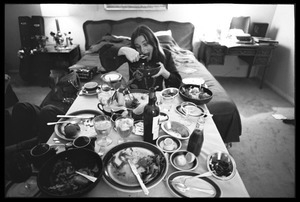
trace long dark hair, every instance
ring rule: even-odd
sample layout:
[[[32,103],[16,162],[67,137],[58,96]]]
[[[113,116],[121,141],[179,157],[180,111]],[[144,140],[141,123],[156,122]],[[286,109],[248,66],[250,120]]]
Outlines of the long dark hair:
[[[135,49],[135,47],[134,42],[137,37],[142,36],[144,37],[147,42],[148,43],[153,46],[153,50],[151,62],[155,63],[160,62],[164,63],[165,61],[165,55],[161,46],[160,46],[158,38],[156,37],[154,33],[148,26],[144,25],[139,25],[132,34],[131,37],[131,47]]]

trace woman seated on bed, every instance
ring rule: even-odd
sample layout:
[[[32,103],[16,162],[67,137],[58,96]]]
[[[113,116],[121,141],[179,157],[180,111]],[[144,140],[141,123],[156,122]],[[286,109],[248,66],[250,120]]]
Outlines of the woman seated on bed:
[[[174,87],[178,88],[180,86],[182,79],[179,73],[176,68],[175,64],[170,51],[166,49],[163,49],[159,43],[158,39],[150,28],[144,25],[140,25],[132,34],[131,39],[131,47],[126,46],[118,47],[111,44],[107,44],[102,47],[99,52],[101,64],[106,69],[116,69],[124,63],[128,61],[129,67],[129,79],[134,79],[129,88],[147,89],[158,86],[157,90],[163,90],[163,82],[165,83],[165,87]],[[140,59],[146,57],[147,64],[153,67],[159,65],[160,69],[158,73],[150,77],[143,77],[141,73],[137,68],[139,67],[141,62]]]

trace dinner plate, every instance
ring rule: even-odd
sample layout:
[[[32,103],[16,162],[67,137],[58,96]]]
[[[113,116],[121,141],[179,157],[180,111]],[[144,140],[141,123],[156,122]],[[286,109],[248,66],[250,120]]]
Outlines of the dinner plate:
[[[186,106],[184,107],[189,107],[189,108],[190,111],[189,116],[198,117],[204,115],[204,111],[205,112],[203,108],[198,105],[196,105],[192,103],[193,105]],[[185,116],[186,114],[184,110],[183,110],[181,105],[182,104],[176,106],[176,112]]]
[[[188,190],[185,192],[183,192],[176,187],[173,182],[179,182],[183,181],[183,178],[186,177],[195,176],[199,174],[194,172],[188,171],[177,171],[175,172],[170,174],[167,178],[167,185],[170,191],[174,196],[186,198],[201,197],[216,197],[214,198],[220,197],[221,193],[221,191],[219,187],[215,182],[210,179],[206,177],[203,177],[191,179],[187,179],[185,183],[188,186],[201,189],[208,189],[213,191],[212,195],[207,193],[192,189]]]
[[[205,83],[205,80],[202,78],[201,77],[199,78],[189,77],[191,78],[186,78],[182,79],[182,83],[186,84],[190,84],[201,85]]]
[[[90,125],[85,124],[84,119],[72,118],[62,118],[58,120],[61,121],[70,121],[74,120],[75,121],[79,121],[78,126],[79,124],[80,130],[80,131],[78,135],[72,138],[68,138],[65,136],[64,127],[69,123],[60,123],[55,125],[54,130],[57,136],[62,139],[69,141],[73,141],[76,137],[81,136],[87,136],[92,137],[96,135],[96,133],[94,127]],[[70,115],[76,115],[81,116],[92,117],[104,114],[100,111],[92,110],[82,110],[67,114]]]
[[[113,188],[120,191],[134,193],[139,192],[143,192],[136,178],[132,172],[127,161],[129,158],[135,164],[140,175],[144,182],[145,186],[149,189],[155,186],[160,183],[165,176],[168,170],[169,165],[166,157],[162,150],[161,150],[154,145],[146,142],[138,141],[131,142],[126,142],[118,145],[109,150],[103,158],[104,168],[103,178],[106,183]],[[152,173],[146,175],[146,170],[150,171],[149,167],[154,168]]]
[[[176,121],[166,121],[161,124],[161,126],[164,132],[168,134],[181,140],[185,140],[189,138],[190,137],[190,133],[188,128],[184,125]]]
[[[106,106],[102,106],[103,109],[99,108],[101,110],[107,115],[111,116],[111,109],[115,110],[113,111],[124,110],[124,108],[127,108],[132,110],[134,114],[133,113],[133,117],[136,121],[137,120],[142,118],[142,113],[140,114],[134,113],[138,111],[143,111],[143,108],[141,109],[140,110],[139,106],[144,107],[148,102],[149,100],[149,94],[148,96],[149,91],[148,90],[140,89],[131,89],[130,92],[133,97],[137,99],[140,104],[136,107],[132,108],[131,109],[128,95],[125,95],[125,98],[126,106],[119,106],[116,100],[113,101],[111,105]]]

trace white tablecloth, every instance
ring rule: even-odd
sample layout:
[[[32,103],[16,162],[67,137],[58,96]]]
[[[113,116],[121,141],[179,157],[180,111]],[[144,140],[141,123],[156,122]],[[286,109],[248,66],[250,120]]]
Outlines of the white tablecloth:
[[[129,193],[118,191],[111,187],[102,179],[100,181],[94,189],[83,197],[174,197],[167,187],[165,179],[172,173],[177,170],[169,163],[169,169],[165,178],[156,186],[150,189],[149,195],[145,196],[143,192],[133,193]],[[206,164],[206,160],[208,155],[216,151],[221,151],[228,152],[215,125],[211,116],[207,116],[204,128],[204,141],[200,155],[198,156],[199,160],[199,166],[193,171],[199,173],[203,173],[208,171]],[[250,197],[237,170],[236,175],[231,179],[227,181],[222,181],[217,179],[212,176],[208,177],[219,186],[221,190],[221,197]],[[68,111],[67,114],[80,110],[86,109],[99,110],[97,107],[98,101],[97,95],[82,95],[77,97],[73,104]],[[176,112],[175,111],[175,106],[183,101],[177,95],[171,110],[168,114],[171,120],[182,122],[183,117]],[[119,137],[116,131],[112,130],[109,137],[113,139],[113,143],[108,146],[107,150],[116,145]],[[188,127],[191,133],[195,127],[197,118],[191,117],[190,118],[194,122]],[[127,139],[132,140],[142,140],[142,136],[132,135]],[[48,141],[48,143],[53,143],[53,138],[57,137],[54,132]],[[186,149],[188,140],[182,142],[182,149]],[[164,131],[160,129],[160,135],[165,135]],[[159,98],[161,92],[157,92],[158,98]],[[237,169],[240,167],[237,161]],[[206,106],[203,107],[207,110]]]

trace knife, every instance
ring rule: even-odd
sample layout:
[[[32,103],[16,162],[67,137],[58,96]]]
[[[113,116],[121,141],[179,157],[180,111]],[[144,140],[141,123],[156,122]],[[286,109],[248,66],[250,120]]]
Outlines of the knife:
[[[150,194],[149,193],[149,191],[143,182],[134,164],[132,164],[132,163],[129,159],[128,162],[132,171],[136,177],[140,185],[143,190],[143,191],[145,194],[146,195]]]

